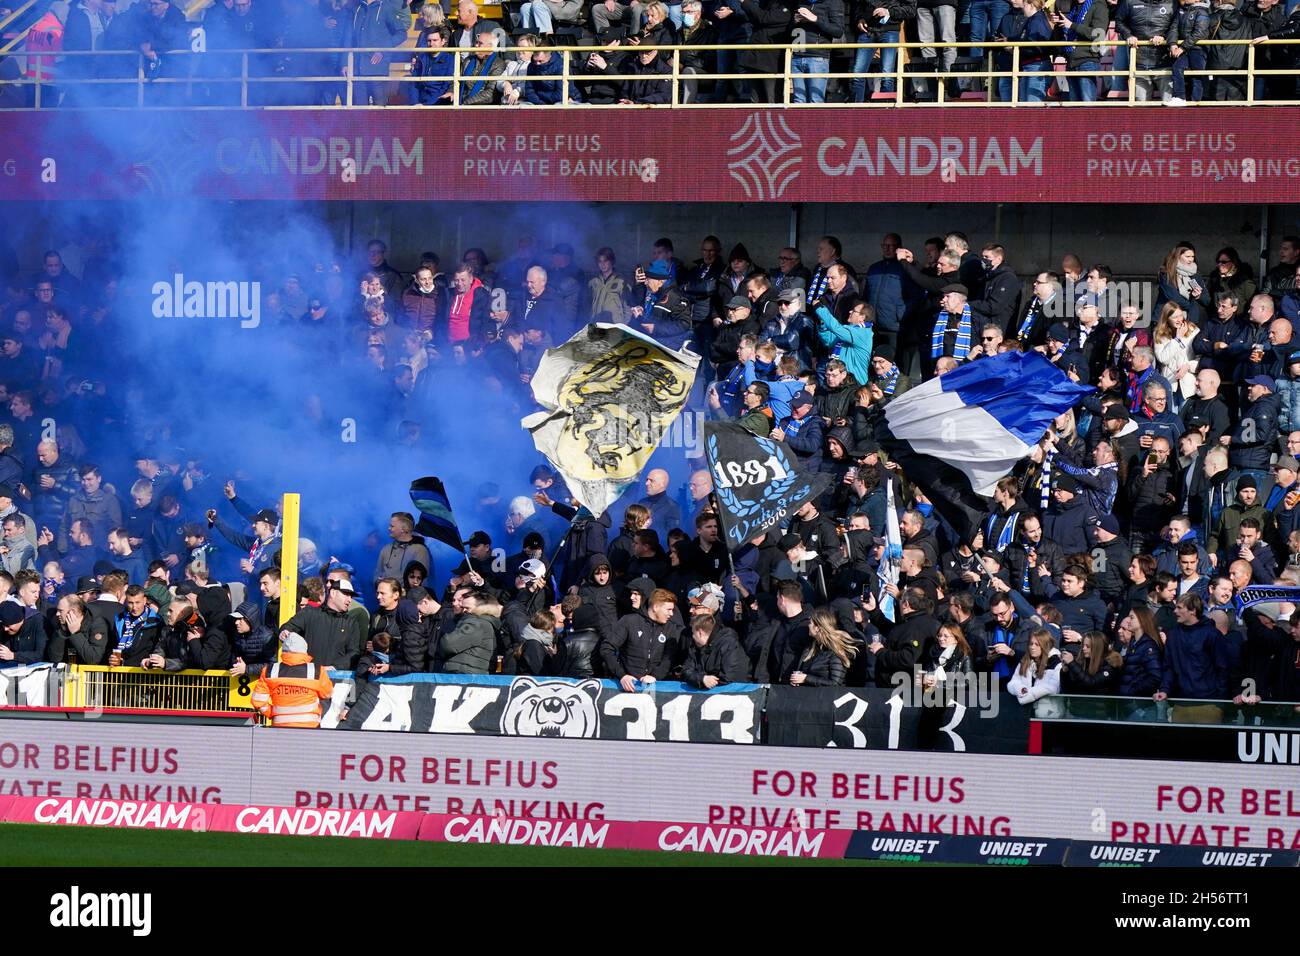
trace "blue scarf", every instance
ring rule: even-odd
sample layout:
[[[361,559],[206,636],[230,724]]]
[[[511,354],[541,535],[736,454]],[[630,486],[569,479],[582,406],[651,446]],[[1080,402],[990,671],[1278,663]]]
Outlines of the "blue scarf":
[[[805,423],[812,416],[810,415],[802,419],[797,419],[792,416],[784,422],[781,426],[787,440],[797,435]]]
[[[953,357],[960,361],[966,358],[971,347],[972,321],[970,305],[966,303],[963,307],[959,324],[956,330],[956,337],[953,348]],[[944,338],[949,329],[950,316],[947,310],[940,310],[932,331],[931,358],[938,358],[944,354]]]
[[[1035,546],[1031,544],[1026,544],[1026,557],[1020,589],[1026,596],[1030,591],[1030,559],[1034,557],[1036,550]]]
[[[827,285],[827,272],[829,267],[823,268],[819,267],[815,272],[811,282],[806,300],[809,310],[813,309],[824,293]]]
[[[138,617],[132,619],[124,612],[117,620],[118,643],[116,648],[119,652],[127,650],[133,645],[138,629],[148,624],[159,620],[157,614],[152,609],[148,609]]]
[[[1027,344],[1032,335],[1035,324],[1039,315],[1039,310],[1043,304],[1036,294],[1031,300],[1024,318],[1021,323],[1017,332],[1017,338],[1023,344]]]
[[[1002,554],[1014,538],[1021,512],[1012,512],[1008,517],[997,539],[994,549],[998,554]],[[989,516],[985,530],[985,547],[988,547],[988,542],[999,515],[995,512]]]
[[[486,83],[486,79],[490,74],[491,67],[495,60],[497,54],[494,51],[490,56],[481,62],[481,71],[473,74],[480,77],[471,87],[469,92],[468,97],[472,97],[478,95],[482,90]],[[472,60],[477,61],[476,57]]]
[[[1094,0],[1083,0],[1083,2],[1070,11],[1072,26],[1064,32],[1064,39],[1073,40],[1079,37],[1078,27],[1087,17]],[[1066,57],[1071,56],[1074,50],[1074,46],[1066,46],[1064,50]]]
[[[891,396],[895,393],[900,372],[899,367],[891,365],[891,370],[884,378],[880,380],[882,392],[886,395]]]
[[[731,370],[726,379],[719,383],[717,391],[720,403],[729,414],[735,414],[744,388],[744,366],[738,362]]]
[[[1265,507],[1265,511],[1272,512],[1282,502],[1286,495],[1291,489],[1283,487],[1275,483],[1269,494]]]

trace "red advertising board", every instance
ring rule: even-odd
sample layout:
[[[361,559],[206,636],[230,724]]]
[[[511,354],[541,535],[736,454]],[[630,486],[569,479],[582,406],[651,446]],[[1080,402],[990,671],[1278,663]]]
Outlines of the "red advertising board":
[[[514,110],[80,111],[9,113],[0,152],[0,200],[158,198],[475,201],[848,202],[995,202],[1256,203],[1293,201],[1300,176],[1300,107],[1212,107],[1187,109],[1027,108],[857,110],[853,109]]]

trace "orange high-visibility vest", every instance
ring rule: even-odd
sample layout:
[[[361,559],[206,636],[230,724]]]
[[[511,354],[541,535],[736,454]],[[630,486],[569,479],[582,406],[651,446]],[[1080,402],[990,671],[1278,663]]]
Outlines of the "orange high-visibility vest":
[[[58,52],[62,50],[63,25],[53,13],[46,13],[31,28],[25,42],[25,49],[27,53],[25,74],[30,79],[40,78],[42,82],[54,80],[56,69],[56,58],[52,56],[40,56],[35,54],[49,52]]]
[[[255,687],[251,700],[253,707],[261,714],[270,716],[272,726],[283,727],[318,728],[322,717],[321,701],[332,697],[333,686],[324,668],[312,663],[311,655],[291,652],[282,654],[282,660],[268,667],[264,667]]]

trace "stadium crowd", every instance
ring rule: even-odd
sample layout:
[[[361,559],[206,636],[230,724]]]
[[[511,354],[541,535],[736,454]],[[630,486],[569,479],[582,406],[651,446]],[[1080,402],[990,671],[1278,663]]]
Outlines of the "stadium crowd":
[[[650,104],[670,103],[671,55],[639,47],[681,44],[682,102],[782,101],[779,80],[760,76],[784,71],[782,50],[690,49],[761,44],[792,46],[792,102],[863,102],[871,92],[894,93],[898,49],[878,46],[892,42],[1021,42],[1019,102],[1044,102],[1058,56],[1072,72],[1111,69],[1170,70],[1169,76],[1138,79],[1135,95],[1178,105],[1203,100],[1245,101],[1245,76],[1186,77],[1187,70],[1244,70],[1247,46],[1202,45],[1204,40],[1283,40],[1300,38],[1300,17],[1294,0],[1190,0],[1179,3],[1124,0],[814,0],[686,0],[682,3],[561,0],[531,0],[502,4],[499,23],[483,18],[473,0],[459,1],[454,18],[439,4],[390,0],[217,0],[187,15],[169,0],[78,0],[67,13],[60,44],[63,51],[117,51],[113,57],[64,57],[46,80],[180,80],[148,86],[147,105],[240,105],[245,50],[275,50],[248,56],[247,75],[255,81],[247,91],[247,105],[331,105],[348,100],[343,82],[293,82],[295,77],[354,77],[353,104],[450,104],[455,57],[462,57],[462,104],[549,105],[562,101],[566,53],[550,50],[559,44],[600,46],[602,51],[576,54],[568,65],[568,102]],[[962,73],[986,69],[984,48],[922,47],[908,65],[908,97],[933,100],[938,72],[955,95],[978,85]],[[1266,44],[1256,49],[1256,67],[1292,73],[1257,78],[1256,100],[1296,99],[1300,44]],[[69,106],[135,104],[137,91],[129,84],[65,85],[62,102]],[[1056,84],[1061,98],[1090,102],[1127,89],[1127,77],[1077,77]],[[415,25],[416,51],[346,53],[347,49],[397,48]],[[993,81],[988,99],[1012,101],[1012,78]],[[1012,69],[1011,50],[999,49],[991,59],[994,70]],[[816,43],[863,43],[860,49],[831,52]],[[808,75],[833,71],[852,75],[835,81]],[[724,74],[722,81],[690,79],[700,74]],[[1075,41],[1071,46],[1045,47],[1034,44]],[[415,82],[392,82],[400,74]]]
[[[279,494],[245,500],[235,465],[175,447],[127,413],[115,377],[88,375],[113,348],[121,319],[114,257],[87,257],[78,277],[50,250],[33,276],[0,257],[9,276],[0,308],[0,666],[66,660],[166,670],[193,668],[253,673],[275,659],[280,637],[300,636],[313,661],[367,677],[422,671],[610,677],[630,689],[673,676],[702,687],[751,680],[807,686],[891,684],[900,672],[932,685],[962,673],[991,674],[1024,704],[1051,709],[1056,693],[1252,702],[1300,700],[1300,613],[1283,600],[1238,611],[1233,598],[1249,584],[1300,585],[1300,237],[1282,237],[1275,264],[1258,276],[1230,246],[1211,256],[1180,241],[1148,282],[1118,282],[1109,266],[1066,254],[1059,269],[1021,278],[999,243],[978,245],[956,230],[911,248],[891,232],[873,257],[824,235],[807,264],[798,248],[769,249],[765,269],[746,248],[706,236],[688,263],[666,237],[627,275],[608,246],[584,262],[567,243],[543,251],[526,235],[500,264],[471,248],[447,271],[427,252],[411,276],[392,266],[384,242],[372,241],[353,281],[342,266],[282,277],[264,312],[311,354],[324,344],[352,375],[369,374],[393,420],[392,446],[451,413],[446,376],[467,375],[482,406],[507,419],[536,409],[528,384],[543,351],[590,321],[621,322],[704,356],[687,414],[737,420],[754,434],[784,439],[804,470],[828,474],[828,489],[783,526],[729,553],[721,539],[710,473],[697,457],[678,497],[663,467],[644,473],[644,496],[596,519],[574,507],[561,477],[545,465],[479,486],[460,565],[439,574],[411,513],[393,513],[383,546],[372,533],[364,566],[346,564],[306,537],[299,541],[300,596],[293,614],[281,615]],[[998,489],[977,527],[954,528],[875,442],[882,409],[922,381],[1011,350],[1034,350],[1095,391],[1066,413]],[[889,483],[894,482],[902,550],[898,585],[881,584]],[[1188,719],[1221,719],[1222,709],[1189,704]],[[421,467],[436,471],[440,444],[425,444]],[[166,420],[165,396],[149,407]]]

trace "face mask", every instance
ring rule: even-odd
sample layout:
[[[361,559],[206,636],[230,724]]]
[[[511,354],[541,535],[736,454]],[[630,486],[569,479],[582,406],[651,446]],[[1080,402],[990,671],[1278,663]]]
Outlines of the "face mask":
[[[694,26],[697,21],[697,17],[695,14],[687,13],[682,14],[684,25],[688,27]]]

